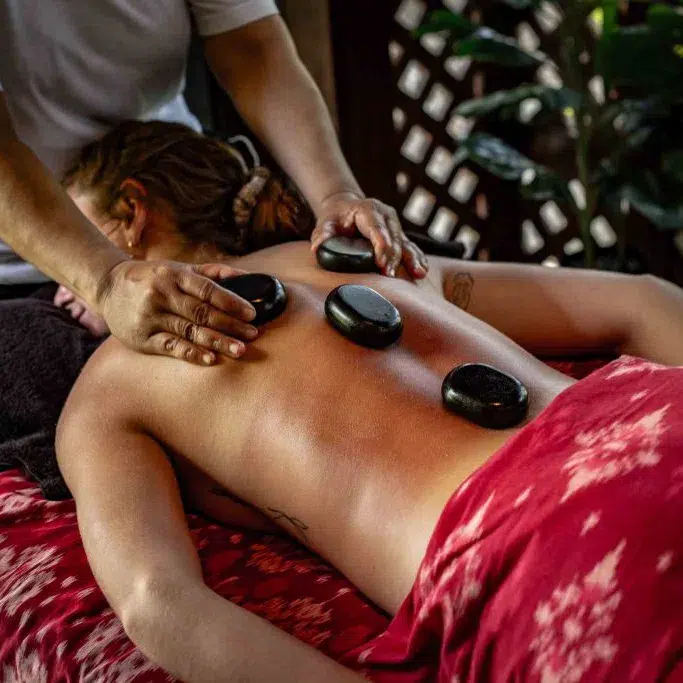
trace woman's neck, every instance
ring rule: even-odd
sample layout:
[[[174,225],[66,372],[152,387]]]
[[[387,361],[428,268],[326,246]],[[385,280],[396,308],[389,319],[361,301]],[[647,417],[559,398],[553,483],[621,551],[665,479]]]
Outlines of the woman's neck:
[[[215,246],[206,244],[196,245],[173,243],[167,241],[154,246],[150,246],[146,251],[145,260],[170,260],[180,262],[196,264],[207,263],[225,263],[235,259],[235,257],[224,253]]]

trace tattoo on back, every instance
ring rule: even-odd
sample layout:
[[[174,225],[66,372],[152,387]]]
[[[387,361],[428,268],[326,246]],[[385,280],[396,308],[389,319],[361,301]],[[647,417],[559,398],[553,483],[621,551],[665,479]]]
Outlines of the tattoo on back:
[[[470,302],[471,294],[474,284],[474,280],[471,274],[462,272],[453,275],[447,287],[445,292],[447,300],[454,304],[463,310],[467,310]]]
[[[297,518],[289,515],[279,510],[270,507],[266,509],[271,513],[273,521],[284,520],[290,523],[299,534],[308,540],[307,532],[309,528],[306,524]]]
[[[301,535],[304,539],[308,541],[307,532],[309,528],[306,524],[299,519],[288,514],[280,510],[268,507],[263,510],[252,504],[241,499],[228,490],[222,487],[215,487],[211,489],[211,493],[228,499],[235,503],[247,508],[258,512],[267,514],[275,522],[282,520],[286,521],[294,527],[294,533]]]

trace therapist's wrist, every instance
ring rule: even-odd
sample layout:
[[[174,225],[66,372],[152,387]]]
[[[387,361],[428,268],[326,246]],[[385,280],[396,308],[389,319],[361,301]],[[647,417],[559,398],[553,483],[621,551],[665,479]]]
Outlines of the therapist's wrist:
[[[101,316],[104,303],[111,292],[116,279],[117,267],[132,260],[130,256],[113,245],[112,249],[106,253],[101,254],[91,271],[86,290],[79,295]]]
[[[346,188],[340,189],[330,192],[323,196],[316,206],[313,206],[314,212],[318,217],[330,206],[341,201],[355,201],[365,199],[366,195],[359,188],[355,187],[356,188]]]

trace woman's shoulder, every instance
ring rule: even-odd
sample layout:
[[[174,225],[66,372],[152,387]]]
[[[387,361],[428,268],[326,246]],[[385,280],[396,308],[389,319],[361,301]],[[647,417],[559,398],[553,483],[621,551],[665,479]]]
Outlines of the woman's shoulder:
[[[113,337],[109,337],[90,357],[72,388],[67,404],[100,409],[107,407],[129,405],[141,386],[141,378],[145,372],[144,366],[152,357],[133,351]]]
[[[293,267],[298,267],[315,265],[316,259],[310,247],[310,241],[301,241],[289,242],[257,251],[240,258],[236,265],[240,268],[253,271],[260,270],[269,272],[278,270],[289,269]]]

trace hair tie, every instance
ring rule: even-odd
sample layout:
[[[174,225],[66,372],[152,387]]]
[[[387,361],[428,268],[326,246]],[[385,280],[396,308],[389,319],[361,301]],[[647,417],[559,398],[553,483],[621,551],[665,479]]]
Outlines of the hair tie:
[[[234,200],[233,205],[233,211],[236,225],[241,226],[246,224],[250,221],[254,208],[258,202],[259,197],[271,176],[271,172],[265,167],[260,166],[255,168],[250,172],[250,177],[240,190]]]

